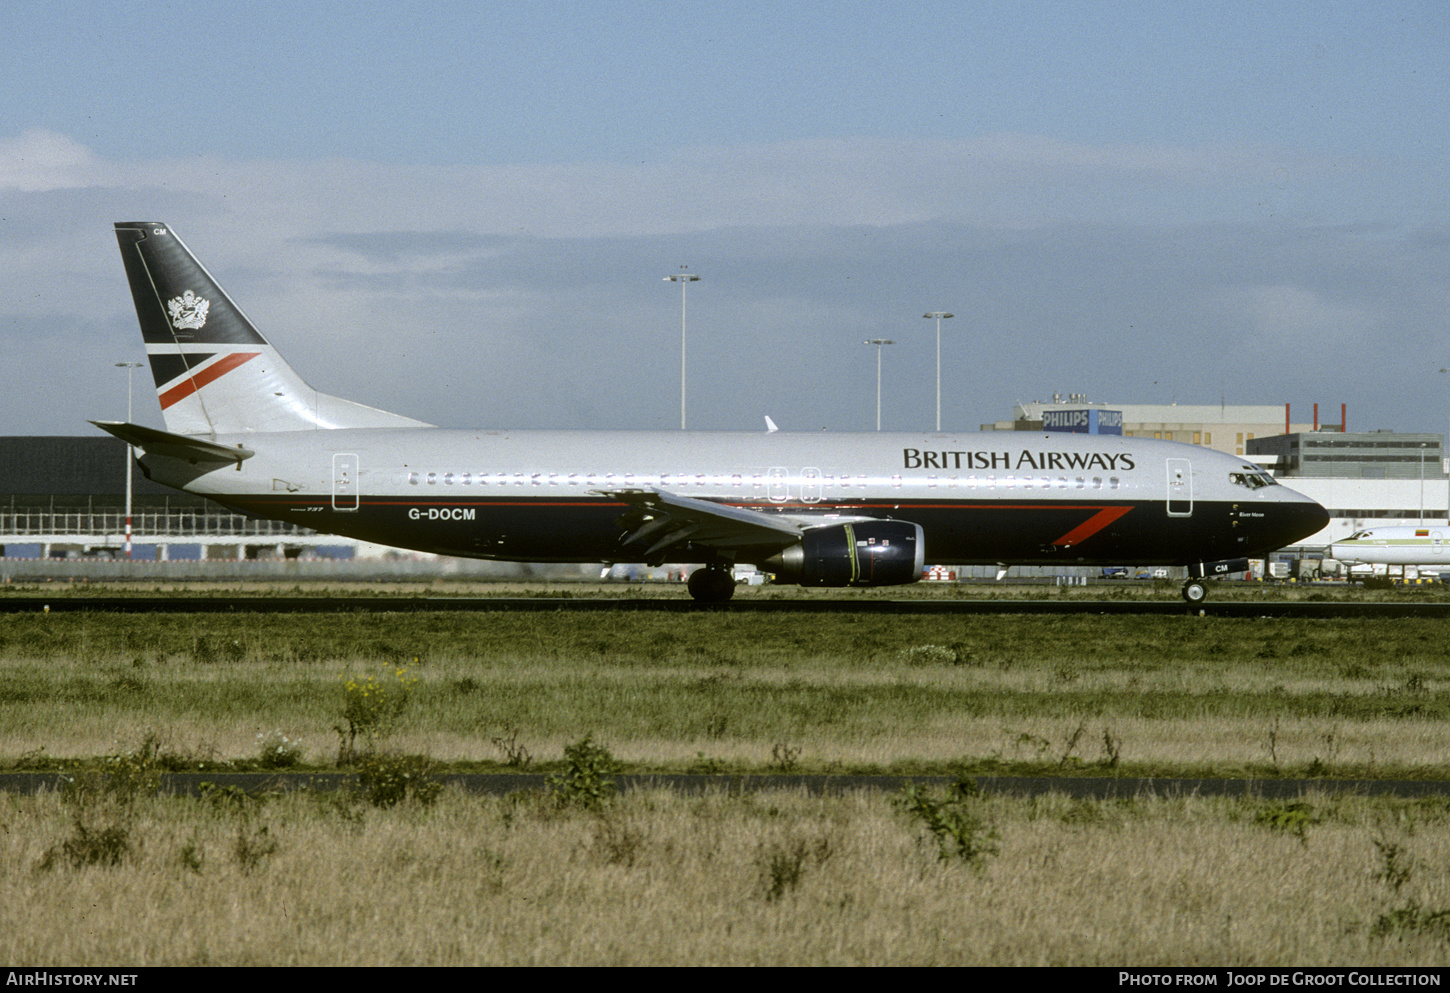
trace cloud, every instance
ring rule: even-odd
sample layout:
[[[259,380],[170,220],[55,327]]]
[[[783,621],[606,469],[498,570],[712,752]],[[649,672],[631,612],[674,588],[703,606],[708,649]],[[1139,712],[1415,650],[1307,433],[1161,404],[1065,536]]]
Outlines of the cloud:
[[[10,139],[0,141],[0,192],[9,191],[32,193],[87,186],[103,179],[104,172],[99,161],[87,147],[63,135],[33,127]]]
[[[1409,229],[1394,215],[1370,225],[1311,225],[1242,209],[1273,184],[1305,184],[1294,195],[1328,213],[1312,188],[1318,160],[1258,148],[1084,144],[1036,135],[987,135],[968,141],[814,141],[687,149],[649,162],[436,167],[346,161],[236,161],[207,157],[108,162],[61,135],[31,130],[0,145],[0,271],[6,272],[0,355],[11,368],[38,370],[0,397],[0,415],[13,431],[82,431],[92,393],[114,387],[112,365],[140,348],[110,221],[167,220],[305,377],[326,391],[445,425],[667,427],[678,423],[679,295],[659,278],[683,262],[705,277],[690,293],[690,424],[754,431],[765,412],[792,428],[868,429],[874,422],[874,353],[860,342],[881,335],[898,340],[884,357],[886,427],[912,428],[930,424],[933,352],[923,312],[943,307],[958,314],[944,331],[944,421],[962,428],[1005,417],[1013,401],[1072,391],[1116,402],[1315,400],[1327,374],[1377,341],[1400,347],[1439,327],[1446,297],[1443,229]],[[1407,372],[1358,364],[1332,399],[1385,408],[1379,424],[1414,420],[1414,409],[1390,404]],[[57,404],[48,368],[63,368],[88,394]]]
[[[658,160],[629,164],[590,162],[531,165],[441,166],[379,164],[340,159],[227,161],[210,156],[118,162],[101,161],[86,147],[62,135],[33,129],[0,144],[0,191],[36,192],[84,186],[106,187],[135,200],[189,192],[209,199],[238,224],[265,224],[269,234],[301,235],[329,229],[342,232],[443,230],[543,237],[641,236],[759,225],[895,225],[934,220],[970,221],[1011,228],[1073,222],[1151,218],[1156,208],[1170,216],[1223,211],[1223,191],[1276,186],[1289,174],[1309,183],[1327,167],[1289,152],[1244,146],[1092,145],[1034,135],[996,134],[960,141],[839,139],[687,148]]]
[[[1309,351],[1373,340],[1380,328],[1381,319],[1366,306],[1332,301],[1322,294],[1306,287],[1280,284],[1226,288],[1220,299],[1230,322],[1244,325],[1246,345],[1262,355],[1276,355],[1298,350]]]

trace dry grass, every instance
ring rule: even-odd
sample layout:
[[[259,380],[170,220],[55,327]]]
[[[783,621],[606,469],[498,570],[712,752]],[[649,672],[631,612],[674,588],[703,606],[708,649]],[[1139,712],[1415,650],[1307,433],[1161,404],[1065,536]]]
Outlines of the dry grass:
[[[1102,803],[995,798],[976,802],[1001,851],[978,867],[937,861],[935,846],[879,793],[820,799],[792,793],[697,797],[630,793],[601,814],[559,809],[545,799],[444,796],[436,806],[373,810],[357,799],[294,796],[238,805],[180,799],[0,797],[0,960],[33,964],[549,964],[1436,965],[1449,954],[1450,875],[1450,803],[1311,798],[1312,807],[1271,810],[1247,801],[1202,799]],[[336,756],[344,677],[419,658],[416,689],[390,747],[443,760],[503,760],[491,739],[512,730],[536,760],[552,760],[587,733],[637,768],[684,768],[699,760],[762,770],[780,744],[798,753],[802,769],[1021,766],[1106,765],[1111,741],[1124,766],[1145,774],[1376,770],[1442,776],[1450,758],[1450,675],[1440,622],[1271,622],[1198,619],[966,619],[784,615],[745,617],[711,612],[680,618],[637,615],[382,615],[297,618],[17,616],[0,619],[0,758],[24,767],[28,756],[91,758],[128,752],[154,731],[167,754],[219,760],[256,757],[258,734],[281,729],[324,766]],[[119,866],[76,866],[82,824],[90,841],[123,829]],[[1379,843],[1397,846],[1410,878],[1394,887]],[[953,661],[919,661],[916,647],[952,645]],[[1389,937],[1374,937],[1376,921],[1398,909]]]
[[[878,793],[818,799],[795,793],[695,797],[632,793],[601,814],[557,809],[544,799],[445,796],[435,807],[375,810],[307,795],[275,799],[246,810],[173,799],[138,801],[131,813],[94,804],[84,816],[127,823],[134,850],[119,867],[37,869],[46,851],[74,832],[75,807],[52,795],[8,799],[0,813],[0,960],[38,965],[828,965],[1439,965],[1448,953],[1444,934],[1425,932],[1375,939],[1370,931],[1379,916],[1398,906],[1450,907],[1450,819],[1444,806],[1321,800],[1303,837],[1255,823],[1251,803],[1203,799],[1086,803],[1060,798],[982,801],[981,812],[1000,834],[1000,854],[980,868],[939,862],[914,825]],[[1413,875],[1398,893],[1383,878],[1375,838],[1401,843]],[[238,834],[276,843],[249,868],[236,855]]]
[[[1086,730],[1070,757],[1088,765],[1106,761],[1105,734],[1116,740],[1121,762],[1155,775],[1306,769],[1317,762],[1321,772],[1437,774],[1450,765],[1450,725],[1443,718],[1450,668],[1443,659],[1417,658],[1384,663],[1368,675],[1343,676],[1345,662],[1331,658],[1317,664],[1238,658],[1143,665],[1144,648],[1118,658],[1093,659],[1081,649],[1056,649],[1012,665],[903,666],[893,650],[865,659],[811,653],[783,661],[737,648],[730,660],[709,664],[665,658],[623,665],[570,650],[547,657],[527,647],[480,656],[454,641],[416,670],[421,682],[393,746],[446,761],[503,761],[492,740],[513,728],[534,759],[557,758],[566,744],[591,731],[622,759],[640,767],[677,769],[703,758],[758,768],[767,765],[777,742],[797,748],[803,769],[910,767],[911,763],[1060,762],[1076,729]],[[381,669],[365,660],[195,662],[183,655],[134,663],[115,653],[92,657],[0,658],[0,759],[90,757],[127,750],[151,731],[160,732],[169,752],[206,760],[255,758],[258,735],[277,730],[302,741],[307,762],[326,765],[336,756],[344,678]],[[1415,671],[1428,674],[1412,691],[1403,688]],[[1112,630],[1106,624],[1094,637],[1107,642]]]

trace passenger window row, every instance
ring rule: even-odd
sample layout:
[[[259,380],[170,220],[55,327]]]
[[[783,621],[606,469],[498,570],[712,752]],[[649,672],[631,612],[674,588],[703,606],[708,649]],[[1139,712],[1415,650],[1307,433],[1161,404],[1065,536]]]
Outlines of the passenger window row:
[[[996,475],[990,474],[982,477],[971,475],[963,479],[954,475],[943,478],[932,475],[927,477],[927,488],[968,489],[1034,489],[1117,490],[1122,485],[1119,477],[1068,477]],[[892,478],[895,485],[900,486],[901,477],[897,476]]]
[[[747,479],[741,474],[707,476],[703,474],[632,474],[525,473],[409,472],[408,482],[413,485],[519,487],[534,486],[601,488],[629,488],[634,486],[743,488],[747,486],[756,491],[778,488],[786,484],[802,485],[815,489],[864,489],[868,487],[868,477],[864,475],[835,477],[827,475],[792,477],[755,473]],[[1001,489],[1118,490],[1122,484],[1119,477],[1018,476],[989,474],[985,476],[927,476],[927,488],[996,490]],[[1251,488],[1268,484],[1257,480],[1247,481],[1235,473],[1233,481]],[[892,487],[901,488],[905,482],[902,475],[896,474],[890,480]]]
[[[748,486],[756,490],[764,490],[769,486],[789,482],[798,484],[803,481],[812,486],[865,489],[868,485],[867,475],[834,477],[822,475],[803,477],[771,476],[757,472],[748,478],[739,473],[728,476],[678,473],[649,474],[617,473],[595,474],[521,473],[409,472],[408,481],[411,485],[512,486],[568,486],[594,488],[610,488],[652,485],[667,487],[707,486],[741,488]]]

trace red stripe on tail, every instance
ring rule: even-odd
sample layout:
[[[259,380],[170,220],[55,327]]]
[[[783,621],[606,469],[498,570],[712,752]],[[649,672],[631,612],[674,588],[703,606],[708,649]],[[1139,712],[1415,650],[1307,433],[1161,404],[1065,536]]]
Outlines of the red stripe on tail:
[[[168,390],[159,396],[161,408],[166,409],[253,358],[262,353],[243,353],[239,352],[230,354],[192,374],[189,379]]]

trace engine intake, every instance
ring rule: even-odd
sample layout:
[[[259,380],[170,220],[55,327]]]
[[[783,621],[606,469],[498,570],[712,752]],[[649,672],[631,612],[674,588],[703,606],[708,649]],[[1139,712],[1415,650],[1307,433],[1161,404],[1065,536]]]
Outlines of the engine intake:
[[[924,538],[920,525],[898,521],[878,521],[813,528],[805,532],[801,541],[760,564],[784,581],[806,586],[840,587],[901,585],[919,581],[924,570]]]

